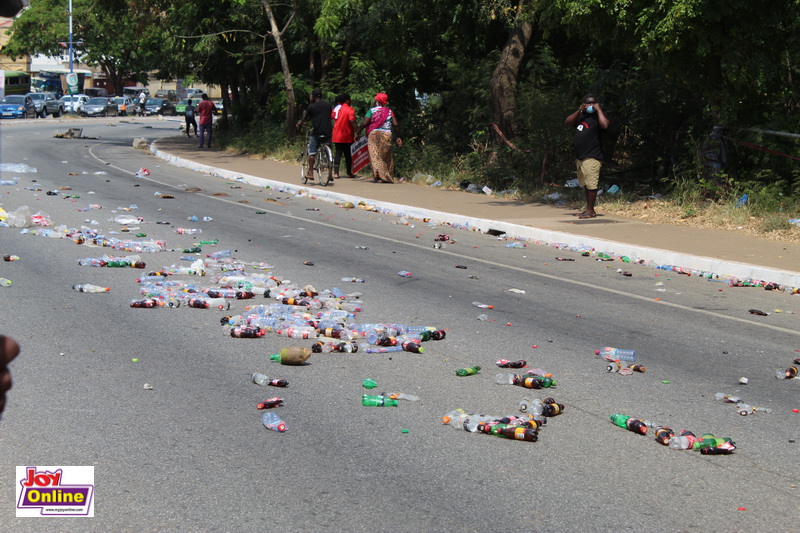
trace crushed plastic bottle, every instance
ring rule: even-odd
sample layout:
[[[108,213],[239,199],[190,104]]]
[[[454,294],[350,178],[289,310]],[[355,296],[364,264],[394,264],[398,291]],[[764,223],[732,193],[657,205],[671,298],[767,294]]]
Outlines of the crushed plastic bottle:
[[[481,367],[476,365],[471,367],[463,368],[458,369],[455,371],[456,375],[461,377],[466,376],[474,375],[480,373]]]
[[[267,376],[263,374],[259,373],[251,373],[251,380],[256,384],[262,386],[288,387],[288,381],[284,379],[271,379]]]
[[[594,351],[595,354],[602,358],[610,361],[617,360],[629,362],[636,362],[636,353],[634,350],[622,349],[610,347],[605,347]]]
[[[265,411],[262,416],[262,424],[268,429],[278,432],[283,432],[287,431],[287,427],[284,421],[273,411]]]
[[[412,277],[412,273],[408,271],[402,270],[398,272],[398,275],[402,277],[410,278]]]
[[[472,302],[472,305],[483,309],[494,309],[494,305],[485,304],[475,301],[476,302]]]
[[[79,292],[90,293],[102,293],[110,291],[110,287],[102,287],[97,285],[89,284],[77,284],[73,286],[73,289]]]

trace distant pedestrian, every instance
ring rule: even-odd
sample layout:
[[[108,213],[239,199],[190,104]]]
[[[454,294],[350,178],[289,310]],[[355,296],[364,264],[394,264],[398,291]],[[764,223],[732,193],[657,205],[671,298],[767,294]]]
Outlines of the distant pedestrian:
[[[402,140],[398,134],[399,125],[395,113],[387,107],[388,103],[388,95],[379,92],[375,97],[375,106],[368,111],[358,129],[357,136],[365,127],[368,141],[368,146],[374,182],[394,183],[394,166],[392,150],[392,134],[398,135],[396,141],[397,147],[402,147]]]
[[[347,177],[351,178],[355,177],[352,171],[352,157],[351,148],[355,138],[355,131],[357,128],[354,109],[350,106],[351,99],[349,94],[343,93],[337,97],[337,107],[333,109],[332,117],[334,121],[332,137],[332,141],[335,146],[334,171],[334,179],[339,178],[341,156],[344,155]]]
[[[204,93],[202,95],[202,100],[197,107],[197,112],[199,115],[199,143],[198,147],[201,148],[204,146],[204,140],[207,132],[208,139],[206,146],[211,149],[212,136],[213,130],[212,132],[213,121],[212,116],[216,108],[213,102],[209,100],[208,95]]]
[[[197,123],[195,119],[195,107],[193,104],[193,100],[189,99],[185,108],[185,112],[186,132],[188,138],[191,138],[190,131],[190,126],[193,126],[195,136],[197,136]]]
[[[147,96],[146,91],[142,90],[139,95],[138,99],[139,103],[140,116],[145,116],[146,114],[146,106]]]
[[[578,110],[567,117],[565,121],[566,126],[575,128],[574,146],[578,179],[579,185],[585,189],[586,201],[586,207],[584,211],[578,214],[578,218],[585,219],[596,217],[595,206],[597,194],[599,187],[599,177],[603,159],[602,140],[602,133],[608,129],[610,122],[593,94],[586,94]]]

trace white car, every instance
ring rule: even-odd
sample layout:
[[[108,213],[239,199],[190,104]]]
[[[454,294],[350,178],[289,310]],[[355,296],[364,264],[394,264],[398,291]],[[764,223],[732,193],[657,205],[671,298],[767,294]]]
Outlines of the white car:
[[[61,100],[63,103],[65,112],[76,114],[80,114],[83,109],[83,106],[89,101],[89,97],[86,95],[80,94],[78,95],[66,95],[61,98]]]

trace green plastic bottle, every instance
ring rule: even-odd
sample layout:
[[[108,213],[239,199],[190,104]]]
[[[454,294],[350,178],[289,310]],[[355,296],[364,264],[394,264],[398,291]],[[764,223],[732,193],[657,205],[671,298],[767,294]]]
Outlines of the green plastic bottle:
[[[478,374],[481,369],[481,366],[476,366],[465,368],[457,369],[455,372],[457,376],[466,376]]]
[[[380,395],[372,395],[362,394],[362,406],[378,406],[382,407],[391,406],[395,407],[399,404],[399,400],[388,398],[384,396]]]
[[[642,435],[647,434],[648,428],[641,420],[633,418],[629,416],[617,413],[610,415],[610,420],[616,425],[620,427]]]

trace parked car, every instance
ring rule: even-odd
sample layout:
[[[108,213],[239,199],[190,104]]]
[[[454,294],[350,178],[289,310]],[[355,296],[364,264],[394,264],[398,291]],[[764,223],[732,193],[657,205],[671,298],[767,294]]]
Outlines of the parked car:
[[[154,98],[159,99],[168,99],[173,102],[177,102],[178,98],[175,90],[167,90],[163,89],[157,91]]]
[[[29,97],[22,95],[8,95],[0,101],[0,117],[5,118],[35,118],[36,114],[35,106]]]
[[[89,117],[95,116],[106,117],[110,115],[118,116],[118,109],[116,104],[111,98],[105,97],[97,97],[91,98],[82,106],[80,113],[82,116]]]
[[[37,116],[44,118],[49,114],[51,114],[55,117],[59,117],[64,113],[65,109],[64,103],[58,100],[53,92],[31,92],[26,94],[26,96],[30,97],[35,107]]]
[[[176,107],[176,113],[181,116],[185,116],[185,109],[188,104],[189,100],[190,99],[185,99],[178,102],[175,107]],[[196,100],[192,99],[192,103],[195,107],[196,105]]]
[[[215,113],[220,115],[223,114],[224,110],[224,103],[223,99],[219,99],[217,100],[213,100],[211,101],[215,104],[216,110],[215,108]]]
[[[135,115],[135,108],[136,104],[134,102],[131,98],[123,97],[114,97],[112,99],[117,108],[117,115],[120,116]]]
[[[158,114],[163,115],[170,115],[174,116],[177,115],[175,104],[168,99],[149,98],[146,102],[145,107],[145,111],[147,115],[154,115]]]
[[[86,103],[89,99],[89,97],[85,95],[81,94],[79,95],[66,95],[61,98],[62,105],[65,112],[79,114]]]

